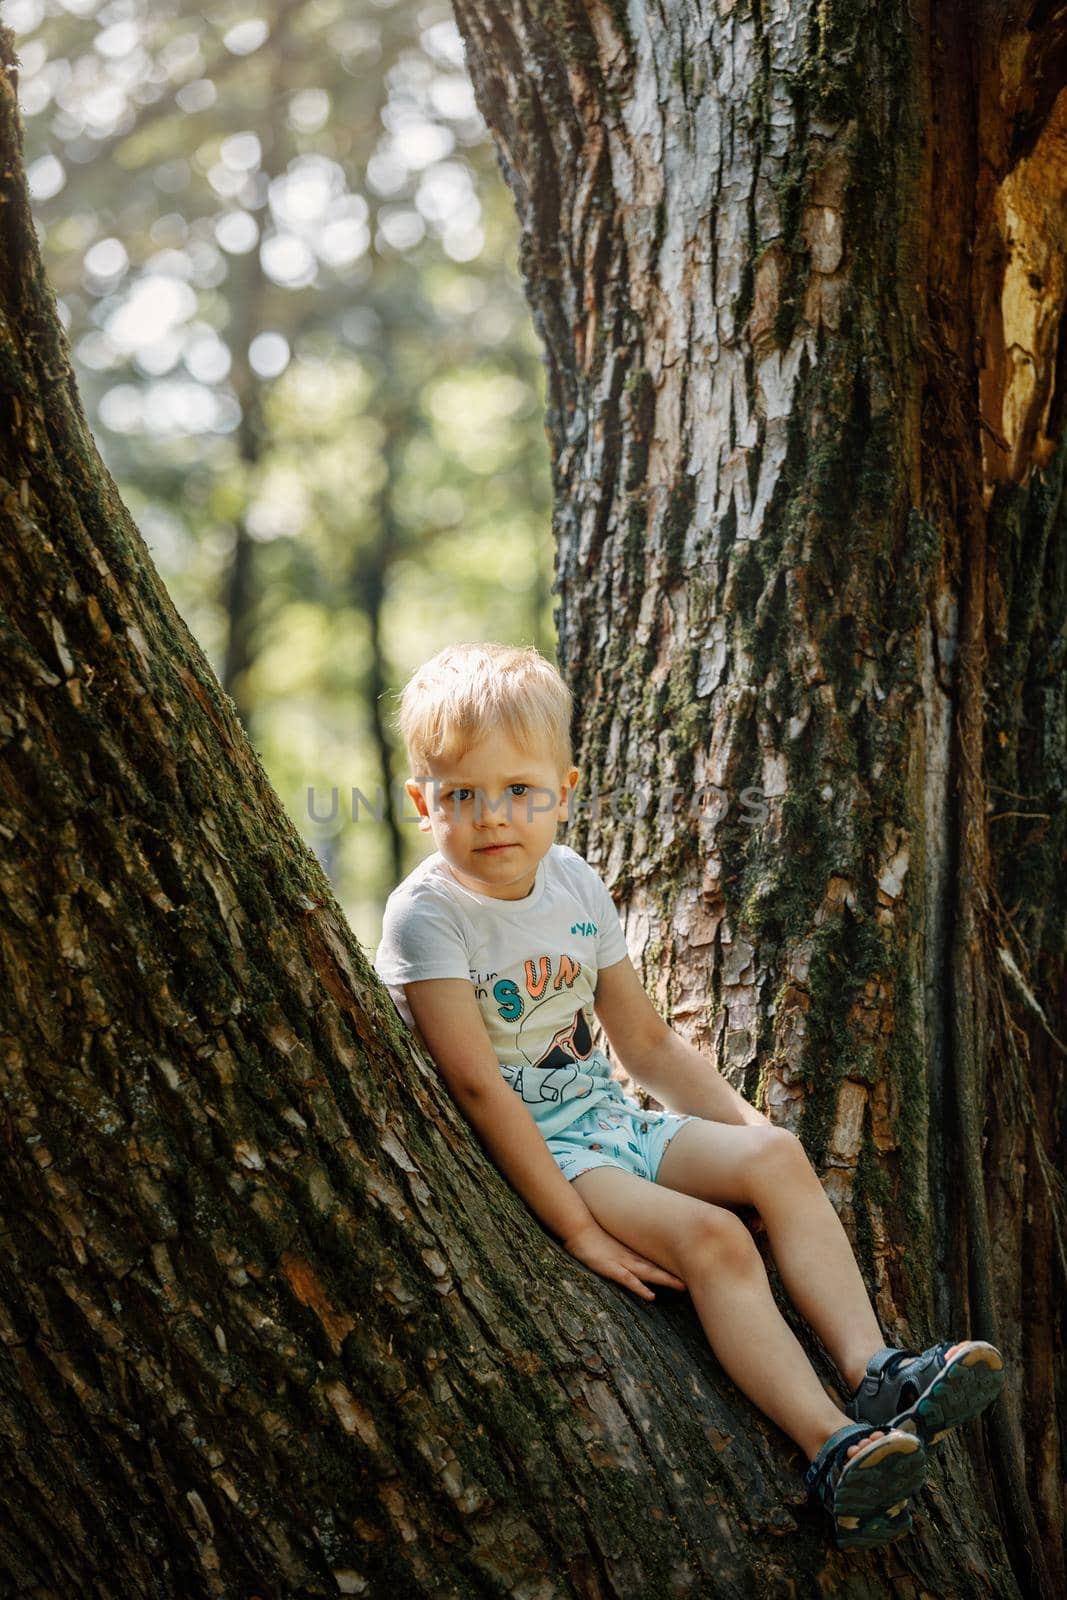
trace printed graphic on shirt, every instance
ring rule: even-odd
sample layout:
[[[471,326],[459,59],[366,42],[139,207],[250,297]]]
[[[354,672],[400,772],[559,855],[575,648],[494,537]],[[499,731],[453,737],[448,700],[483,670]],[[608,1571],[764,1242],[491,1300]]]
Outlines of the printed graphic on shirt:
[[[574,1005],[574,986],[583,976],[582,963],[564,951],[554,959],[551,954],[542,954],[523,963],[520,979],[502,975],[493,985],[492,994],[500,1021],[515,1028],[514,1041],[523,1057],[532,1065],[556,1065],[586,1057],[591,1049],[590,1033],[580,1006],[576,1012]],[[585,999],[590,988],[589,980],[585,978],[579,998]],[[543,1041],[539,1050],[535,1040]]]
[[[536,1011],[523,1021],[527,1031],[525,1042],[521,1028],[517,1040],[519,1048],[527,1058],[529,1071],[524,1067],[502,1067],[505,1078],[528,1104],[557,1103],[568,1096],[567,1092],[576,1082],[593,1052],[592,1036],[583,1010],[578,1007],[567,1025],[555,1034],[537,1059],[529,1060],[529,1050],[543,1034],[536,1022]],[[587,1087],[576,1091],[575,1098],[580,1098],[589,1092]]]
[[[499,975],[496,971],[482,972],[474,968],[470,968],[469,973],[474,989],[476,998],[480,1003],[488,998],[490,987]]]
[[[593,997],[591,978],[575,955],[566,952],[540,953],[496,974],[470,970],[490,1035],[501,1057],[509,1057],[512,1064],[504,1076],[529,1104],[553,1103],[589,1092],[580,1086],[572,1089],[577,1077],[586,1077],[595,1054],[588,1013]]]
[[[562,1104],[565,1100],[585,1098],[590,1092],[588,1085],[571,1090],[578,1082],[579,1074],[573,1064],[545,1071],[533,1066],[519,1067],[501,1064],[500,1071],[505,1081],[518,1093],[525,1103],[532,1107]]]
[[[554,845],[544,860],[539,889],[528,906],[505,905],[468,894],[452,882],[438,858],[432,857],[392,893],[375,965],[409,1025],[414,1025],[402,985],[426,977],[468,973],[490,1043],[506,1082],[519,1091],[546,1138],[598,1106],[621,1098],[606,1053],[593,1045],[595,991],[598,968],[620,960],[626,950],[620,924],[594,871],[566,846]]]
[[[581,962],[564,952],[559,957],[554,979],[552,957],[546,954],[524,961],[522,985],[510,978],[499,979],[493,986],[493,995],[498,1004],[500,1016],[507,1022],[517,1022],[524,1014],[527,1008],[523,995],[537,1003],[547,995],[556,993],[565,987],[571,989],[582,972]]]
[[[593,1047],[592,1037],[584,1011],[578,1007],[566,1026],[558,1030],[532,1065],[544,1068],[558,1068],[586,1061],[592,1053]],[[530,1035],[535,1038],[543,1036],[534,1012],[526,1021]],[[519,1044],[523,1048],[523,1033],[520,1029]]]

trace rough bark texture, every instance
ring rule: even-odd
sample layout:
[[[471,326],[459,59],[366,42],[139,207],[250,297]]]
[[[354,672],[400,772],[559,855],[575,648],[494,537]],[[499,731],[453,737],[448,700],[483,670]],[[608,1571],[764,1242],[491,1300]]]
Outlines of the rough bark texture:
[[[51,1598],[423,1596],[698,1593],[722,1570],[724,1594],[787,1593],[774,1533],[803,1527],[818,1552],[826,1530],[803,1502],[798,1460],[717,1373],[688,1301],[648,1308],[581,1268],[545,1235],[478,1146],[434,1072],[419,1060],[341,918],[319,867],[281,810],[227,700],[169,601],[92,445],[74,390],[67,351],[41,270],[20,167],[12,74],[4,73],[0,102],[3,178],[0,340],[5,390],[0,469],[3,698],[0,702],[0,1418],[6,1462],[0,1561],[2,1593]]]
[[[0,1577],[4,1594],[132,1600],[141,1596],[512,1595],[789,1594],[799,1544],[815,1569],[826,1559],[825,1520],[804,1503],[799,1458],[719,1374],[687,1300],[647,1308],[578,1266],[542,1231],[479,1148],[435,1075],[416,1055],[341,918],[320,870],[281,810],[227,700],[167,597],[94,449],[74,389],[67,350],[41,269],[19,161],[13,72],[0,80],[3,420],[0,442],[2,688],[0,739],[0,1421],[6,1458]],[[972,1592],[986,1594],[1003,1567],[995,1544],[981,1554]]]
[[[887,1335],[913,1347],[966,1332],[994,1339],[1006,1353],[1011,1385],[995,1410],[936,1471],[965,1520],[1002,1539],[1024,1592],[1065,1592],[1064,1537],[1065,1090],[1065,866],[1067,537],[1065,407],[1067,388],[1067,9],[1062,5],[918,5],[782,0],[653,6],[616,0],[455,0],[469,66],[522,222],[522,269],[546,354],[556,494],[560,659],[579,700],[575,733],[588,796],[614,794],[573,838],[605,871],[623,906],[632,951],[668,1017],[803,1140],[854,1240]]]
[[[996,1481],[981,1488],[981,1435],[951,1442],[924,1495],[918,1538],[860,1559],[833,1553],[824,1516],[805,1503],[799,1454],[723,1377],[684,1296],[645,1306],[580,1267],[546,1236],[477,1145],[434,1072],[418,1059],[197,647],[169,602],[89,437],[38,255],[21,172],[11,71],[0,80],[0,529],[0,1424],[6,1461],[0,1576],[4,1593],[52,1597],[559,1596],[1019,1595],[1029,1584],[1002,1484],[1012,1462],[991,1434]],[[982,502],[969,489],[945,377],[923,421],[917,368],[932,337],[913,286],[930,280],[917,245],[897,288],[875,287],[885,251],[908,237],[892,207],[938,170],[915,157],[931,70],[909,57],[893,10],[839,24],[823,3],[827,35],[745,11],[656,13],[638,34],[613,10],[520,10],[463,11],[484,106],[496,117],[507,51],[524,50],[511,176],[536,196],[526,255],[553,366],[565,663],[584,695],[579,731],[593,773],[654,755],[678,781],[782,775],[767,831],[716,826],[598,835],[630,856],[631,931],[667,1006],[755,1090],[757,1044],[770,1105],[796,1117],[856,1232],[890,1332],[925,1333],[946,1315],[972,1317],[962,1244],[979,1236],[942,1197],[968,1174],[957,1112],[959,1006],[945,980],[958,874],[945,852],[960,833],[951,605],[971,562],[959,541],[984,537],[1003,606],[998,729],[977,757],[999,785],[1048,797],[1062,768],[1062,691],[1050,665],[1063,605],[1063,542],[1052,465]],[[986,977],[979,1056],[961,1063],[978,1122],[990,1102],[987,1278],[1020,1379],[1030,1488],[1050,1564],[1059,1558],[1047,1507],[1058,1479],[1051,1297],[1062,1290],[1041,1163],[1064,1125],[1050,1047],[1022,988],[1057,1029],[1063,919],[1049,883],[1062,835],[1023,828],[995,859],[1018,979],[985,959],[989,910],[977,907],[978,946],[960,950]],[[700,227],[694,171],[758,243],[775,201],[791,209],[777,267]],[[719,506],[719,360],[733,398],[732,499]],[[716,73],[762,141],[712,139]],[[785,408],[751,423],[753,383]],[[657,60],[671,123],[644,85]],[[719,299],[735,331],[711,344]]]
[[[791,1527],[798,1466],[715,1380],[689,1307],[647,1311],[578,1266],[547,1238],[480,1150],[433,1072],[418,1060],[339,914],[322,874],[281,810],[227,700],[170,603],[94,449],[74,392],[67,351],[40,268],[18,156],[13,77],[5,73],[0,100],[3,181],[0,331],[5,399],[0,464],[3,699],[0,703],[0,1138],[0,1420],[6,1464],[0,1563],[2,1592],[44,1597],[426,1595],[649,1593],[654,1575],[736,1565],[740,1534],[722,1507],[747,1482],[749,1529]]]

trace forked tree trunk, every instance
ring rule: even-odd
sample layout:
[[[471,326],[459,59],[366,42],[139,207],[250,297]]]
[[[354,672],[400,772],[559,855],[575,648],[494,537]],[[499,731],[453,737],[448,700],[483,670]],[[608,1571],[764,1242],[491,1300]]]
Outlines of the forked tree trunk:
[[[578,698],[577,730],[590,813],[573,841],[601,865],[624,907],[631,948],[668,1017],[803,1140],[855,1242],[886,1331],[902,1344],[973,1333],[1003,1347],[1012,1381],[1003,1401],[939,1473],[951,1500],[1003,1536],[1020,1586],[1065,1592],[1063,1307],[1067,1213],[1064,1200],[1067,887],[1063,816],[1067,776],[1067,441],[1067,6],[780,0],[659,6],[604,0],[455,0],[480,106],[494,134],[522,224],[521,267],[546,353],[555,480],[560,659]]]
[[[844,1560],[829,1549],[825,1518],[803,1502],[801,1456],[722,1376],[684,1295],[646,1306],[580,1267],[544,1233],[480,1148],[431,1068],[417,1057],[198,649],[168,599],[86,430],[28,212],[15,114],[15,74],[0,82],[0,319],[5,421],[0,436],[0,668],[0,1422],[6,1465],[0,1567],[4,1592],[52,1597],[493,1596],[797,1595],[845,1588],[856,1594],[1016,1595],[1027,1581],[994,1498],[978,1500],[970,1452],[953,1451],[926,1499],[928,1532],[891,1552]],[[792,887],[792,917],[821,930],[788,1010],[809,1027],[804,1045],[766,1044],[771,1105],[799,1081],[826,1106],[820,1080],[841,1070],[826,1030],[855,1058],[852,1036],[815,977],[834,960],[854,1018],[875,1018],[864,1085],[893,1139],[882,1198],[867,1198],[883,1158],[869,1156],[849,1197],[868,1260],[902,1244],[910,1195],[917,1239],[940,1161],[965,1172],[951,1118],[926,1098],[921,1035],[893,1032],[901,1001],[856,986],[854,915],[869,952],[883,928],[861,873],[846,871],[869,823],[845,803],[871,774],[842,750],[839,872],[820,923],[806,900],[827,844],[811,824],[808,874]],[[922,1329],[924,1314],[962,1305],[961,1227],[888,1271],[882,1307]],[[663,959],[678,1020],[697,1017],[698,919],[716,933],[681,828]],[[649,445],[633,493],[692,425],[688,401],[667,427],[658,396],[674,383],[646,366],[640,425],[618,437],[619,463]],[[703,971],[731,1004],[747,937],[751,1018],[766,1007],[771,936],[740,922],[729,945],[703,947]],[[585,644],[568,589],[563,638],[576,685],[603,627],[601,701],[639,710],[595,600]],[[993,1132],[1032,1153],[1024,1112],[1036,1087],[1046,1140],[1058,1129],[1051,1076],[1033,1047],[1018,1110]],[[991,1219],[999,1286],[1013,1205],[1027,1204],[1039,1243],[1047,1199],[1022,1164]],[[708,707],[678,692],[658,713],[665,762],[686,728],[699,769]],[[612,583],[615,530],[592,524],[600,549],[592,563],[564,540],[564,578],[578,588],[598,572]],[[550,35],[533,35],[529,79],[579,87],[591,54],[561,71]],[[629,531],[631,583],[664,552],[657,495],[649,493],[646,529]],[[1040,1282],[1026,1331],[1028,1383],[1047,1373],[1048,1300]],[[919,724],[922,700],[884,674],[899,720],[867,719],[899,751],[909,703]],[[774,605],[750,648],[800,638]],[[914,1177],[926,1119],[946,1131],[922,1183]],[[573,427],[576,446],[592,449],[609,389]],[[737,838],[719,877],[732,907],[745,857]],[[1000,1057],[979,1055],[978,1104],[1002,1082]],[[652,907],[635,843],[634,930]],[[1029,1388],[1024,1395],[1047,1475],[1057,1470]],[[928,876],[899,866],[888,913]],[[838,681],[825,673],[811,726],[824,729]],[[1046,576],[1034,614],[1046,627],[1062,597]],[[885,942],[906,975],[913,948],[891,921]],[[575,453],[556,470],[584,513]],[[594,743],[589,705],[585,757],[606,769],[615,753]],[[902,577],[901,654],[917,628]],[[932,876],[931,904],[944,904],[955,875]],[[936,1012],[943,990],[933,981],[914,1003]],[[831,481],[846,458],[821,434]],[[1047,1006],[1050,956],[1030,981]],[[839,1120],[824,1111],[826,1149],[838,1150]],[[671,559],[683,579],[688,516]],[[792,959],[802,934],[785,931],[779,960]],[[692,907],[693,928],[679,935],[675,904]],[[656,650],[681,672],[669,629]],[[729,614],[752,612],[751,579]],[[797,819],[777,824],[796,857]],[[691,606],[690,581],[661,592]],[[620,595],[610,620],[635,627]],[[607,512],[623,491],[604,477]],[[900,1112],[889,1097],[910,1070]]]

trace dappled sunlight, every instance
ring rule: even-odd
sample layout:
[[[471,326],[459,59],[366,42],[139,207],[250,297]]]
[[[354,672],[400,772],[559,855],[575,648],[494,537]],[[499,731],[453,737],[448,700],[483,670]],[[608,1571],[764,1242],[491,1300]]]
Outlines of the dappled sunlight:
[[[190,11],[145,0],[8,0],[3,19],[16,33],[29,180],[47,264],[93,430],[173,597],[237,704],[281,796],[311,841],[301,795],[313,780],[376,786],[383,762],[367,700],[370,681],[399,683],[433,637],[497,635],[551,646],[549,482],[540,355],[515,269],[518,226],[466,74],[459,34],[445,1],[341,4],[330,0],[239,13],[222,6]],[[335,839],[327,863],[344,904],[379,905],[389,885],[387,830],[375,824],[349,845]],[[371,607],[381,660],[371,658]]]

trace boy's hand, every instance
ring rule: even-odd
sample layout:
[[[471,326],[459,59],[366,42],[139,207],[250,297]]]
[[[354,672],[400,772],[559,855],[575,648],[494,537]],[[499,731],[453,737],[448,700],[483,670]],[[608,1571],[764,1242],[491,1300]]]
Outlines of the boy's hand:
[[[563,1242],[568,1252],[598,1273],[621,1283],[645,1299],[654,1300],[655,1294],[640,1280],[645,1279],[679,1289],[686,1289],[685,1283],[670,1272],[632,1250],[592,1221]]]

